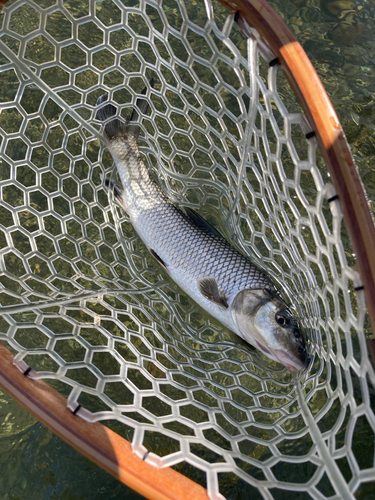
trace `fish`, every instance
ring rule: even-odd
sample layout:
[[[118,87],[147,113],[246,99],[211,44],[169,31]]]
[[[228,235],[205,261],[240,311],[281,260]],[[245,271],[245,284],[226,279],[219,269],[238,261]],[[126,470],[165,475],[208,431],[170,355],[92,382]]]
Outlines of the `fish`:
[[[245,342],[258,349],[269,358],[280,363],[293,373],[308,367],[309,358],[303,333],[296,318],[276,287],[266,273],[231,245],[222,234],[191,208],[181,207],[172,202],[152,178],[140,155],[138,144],[142,116],[146,114],[149,106],[147,98],[139,97],[129,119],[122,120],[115,105],[107,101],[108,97],[105,93],[97,101],[96,119],[102,122],[102,129],[107,148],[112,156],[121,180],[121,187],[106,178],[105,183],[129,217],[134,228],[152,255],[166,271],[174,282],[200,306]],[[140,93],[145,96],[147,87]],[[154,86],[151,79],[150,87]]]

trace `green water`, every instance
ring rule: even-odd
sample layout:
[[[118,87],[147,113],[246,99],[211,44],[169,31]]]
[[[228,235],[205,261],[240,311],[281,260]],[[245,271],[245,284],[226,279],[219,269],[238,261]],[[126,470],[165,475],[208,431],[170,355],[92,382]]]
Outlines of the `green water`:
[[[42,500],[46,499],[61,500],[87,500],[96,499],[100,500],[119,499],[137,500],[142,497],[120,483],[111,476],[93,464],[38,422],[7,395],[0,391],[0,471],[0,499],[5,500],[19,500],[23,499]]]
[[[269,2],[282,17],[305,50],[313,64],[336,110],[350,145],[368,195],[373,212],[375,207],[375,173],[374,169],[375,143],[374,127],[375,123],[375,41],[374,37],[375,25],[375,0],[352,1],[348,0],[297,0],[283,1],[275,0]]]
[[[317,70],[333,102],[348,138],[373,207],[375,200],[375,176],[373,172],[374,141],[375,47],[373,36],[375,25],[375,1],[365,1],[353,2],[345,0],[335,1],[304,0],[284,1],[280,0],[271,2],[285,20],[304,47]],[[76,499],[137,499],[142,498],[92,464],[38,423],[5,394],[0,394],[0,442],[0,499],[51,499],[55,500]],[[370,485],[364,485],[357,497],[368,500],[375,498]],[[226,498],[237,499],[243,498],[234,485]],[[290,498],[303,498],[298,493]]]

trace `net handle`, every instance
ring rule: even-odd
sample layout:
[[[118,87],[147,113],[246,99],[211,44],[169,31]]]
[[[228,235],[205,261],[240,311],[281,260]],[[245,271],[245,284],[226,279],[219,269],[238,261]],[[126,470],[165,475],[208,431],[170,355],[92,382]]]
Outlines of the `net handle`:
[[[98,422],[90,423],[75,415],[68,408],[66,399],[44,381],[40,380],[33,380],[23,374],[13,363],[13,355],[0,341],[0,386],[24,408],[36,418],[75,449],[119,480],[148,499],[155,500],[209,500],[206,489],[169,467],[163,468],[156,467],[146,462],[133,453],[130,442],[121,437],[117,434]]]
[[[237,12],[237,21],[241,28],[244,20],[255,29],[271,51],[284,71],[309,121],[326,163],[336,192],[353,247],[364,291],[375,340],[375,261],[373,257],[375,246],[375,229],[366,194],[349,146],[334,108],[313,66],[304,50],[281,18],[265,0],[219,0],[226,7]]]

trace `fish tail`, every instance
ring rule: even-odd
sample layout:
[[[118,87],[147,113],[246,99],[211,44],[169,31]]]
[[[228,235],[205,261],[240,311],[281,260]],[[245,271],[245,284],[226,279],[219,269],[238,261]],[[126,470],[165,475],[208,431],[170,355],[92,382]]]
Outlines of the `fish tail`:
[[[103,106],[100,106],[108,100],[108,95],[104,94],[98,98],[96,105],[100,107],[99,108],[96,113],[96,119],[105,122],[103,130],[104,134],[109,142],[115,135],[123,135],[126,131],[126,126],[117,116],[117,109],[113,104],[109,103]]]
[[[140,125],[142,121],[142,115],[146,115],[149,105],[149,103],[147,99],[138,98],[135,106],[129,119],[124,123],[118,116],[116,107],[111,103],[104,104],[108,99],[108,95],[104,94],[98,98],[96,105],[99,108],[96,113],[96,119],[105,122],[103,131],[105,136],[108,141],[111,141],[114,136],[121,136],[130,134],[137,138],[139,137]],[[154,85],[154,80],[153,77],[149,82],[152,89]],[[147,86],[142,90],[141,94],[145,95],[147,91]]]
[[[146,99],[138,98],[136,102],[136,107],[133,109],[132,114],[129,121],[131,123],[136,123],[140,124],[142,119],[139,114],[137,108],[138,108],[141,114],[141,115],[145,115],[147,112],[149,105],[149,101]],[[154,86],[155,81],[153,77],[149,82],[151,88],[155,87]],[[145,95],[147,91],[147,87],[144,87],[144,88],[141,92],[142,95]]]

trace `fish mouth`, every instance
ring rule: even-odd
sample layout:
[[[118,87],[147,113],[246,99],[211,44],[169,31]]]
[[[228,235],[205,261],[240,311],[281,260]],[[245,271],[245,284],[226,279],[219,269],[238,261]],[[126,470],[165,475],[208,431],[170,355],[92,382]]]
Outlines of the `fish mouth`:
[[[258,346],[260,349],[261,350],[268,355],[272,355],[272,352],[262,344],[258,341],[256,339],[256,342]]]
[[[271,350],[267,348],[262,344],[256,340],[256,342],[261,351],[263,351],[266,355],[271,356],[276,360],[277,360],[282,364],[289,370],[292,372],[296,372],[306,368],[309,361],[309,359],[307,356],[304,362],[282,350]]]
[[[274,351],[273,351],[278,360],[288,369],[292,372],[296,372],[303,369],[307,366],[309,359],[308,355],[304,361],[303,361],[293,356],[282,350],[276,350]]]

